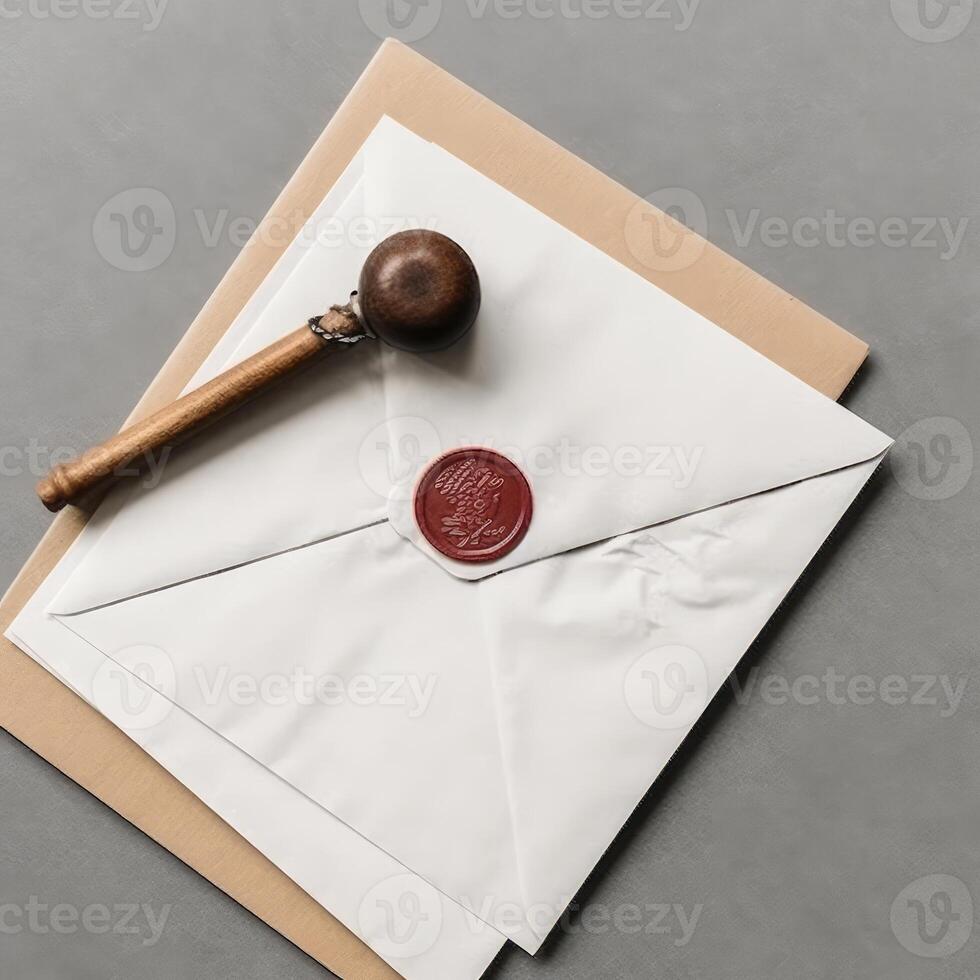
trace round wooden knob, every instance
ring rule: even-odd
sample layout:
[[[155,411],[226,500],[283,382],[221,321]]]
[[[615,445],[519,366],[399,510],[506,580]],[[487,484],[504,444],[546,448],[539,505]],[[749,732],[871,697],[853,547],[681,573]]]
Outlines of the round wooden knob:
[[[465,335],[475,321],[481,302],[480,282],[475,267],[466,252],[451,239],[437,232],[425,230],[411,230],[392,235],[374,249],[363,266],[356,296],[360,316],[365,326],[381,340],[398,349],[418,353],[442,350],[455,343]]]

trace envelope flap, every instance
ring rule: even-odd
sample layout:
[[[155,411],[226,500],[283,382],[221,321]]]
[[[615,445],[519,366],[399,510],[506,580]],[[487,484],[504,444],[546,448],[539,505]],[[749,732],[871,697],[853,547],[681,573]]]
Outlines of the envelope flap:
[[[377,345],[364,343],[330,361],[329,371],[315,368],[296,377],[212,428],[206,436],[154,461],[144,480],[117,487],[90,521],[85,534],[100,537],[48,609],[51,613],[70,614],[140,595],[276,554],[385,519],[386,480],[372,480],[361,465],[359,449],[369,430],[384,418],[384,397]],[[359,155],[310,219],[187,389],[192,389],[275,340],[349,294],[371,245],[368,236],[345,233],[364,221],[363,162]]]
[[[523,541],[508,555],[486,563],[460,562],[433,547],[417,526],[411,480],[393,486],[387,514],[395,528],[456,577],[477,579],[584,545],[868,460],[885,450],[890,439],[644,279],[435,146],[406,133],[398,159],[367,148],[365,193],[369,211],[431,224],[458,240],[474,259],[483,285],[483,307],[473,332],[453,349],[421,358],[384,351],[383,366],[390,444],[416,452],[415,476],[442,453],[458,447],[487,447],[507,457],[524,472],[533,494],[533,517]]]
[[[385,118],[270,277],[279,287],[262,290],[231,329],[242,328],[239,346],[207,366],[212,374],[250,354],[349,292],[374,241],[402,227],[434,227],[456,239],[471,253],[483,282],[484,305],[472,334],[449,351],[422,357],[363,343],[321,373],[313,370],[226,421],[168,461],[158,487],[123,489],[91,522],[101,538],[49,609],[63,615],[122,600],[296,548],[384,520],[459,578],[475,579],[603,539],[863,461],[881,453],[890,440],[727,333],[435,145]],[[449,448],[472,445],[493,447],[521,467],[533,491],[534,516],[525,539],[508,556],[482,565],[455,561],[432,548],[416,527],[411,500],[412,478],[425,463]]]

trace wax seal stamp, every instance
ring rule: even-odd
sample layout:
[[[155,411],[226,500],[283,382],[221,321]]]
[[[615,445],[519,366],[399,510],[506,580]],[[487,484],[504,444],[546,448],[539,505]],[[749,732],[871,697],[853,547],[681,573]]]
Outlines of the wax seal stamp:
[[[529,483],[519,468],[507,458],[486,448],[470,447],[451,451],[435,460],[422,475],[417,486],[414,503],[416,521],[427,542],[447,557],[466,562],[485,562],[500,558],[512,551],[524,537],[532,517],[532,497]]]
[[[383,240],[368,256],[354,291],[345,305],[333,304],[326,313],[308,318],[307,322],[255,354],[72,461],[54,467],[37,485],[37,493],[48,510],[56,511],[114,483],[127,472],[140,472],[157,456],[206,429],[210,425],[318,359],[354,346],[368,336],[402,351],[426,355],[441,351],[463,338],[474,324],[481,304],[481,282],[471,259],[457,243],[433,230],[417,229],[399,232]]]

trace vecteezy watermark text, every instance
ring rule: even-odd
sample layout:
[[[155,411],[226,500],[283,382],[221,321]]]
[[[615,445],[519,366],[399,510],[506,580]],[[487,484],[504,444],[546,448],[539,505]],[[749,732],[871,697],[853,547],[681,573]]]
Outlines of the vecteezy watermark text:
[[[401,672],[360,673],[348,676],[337,673],[317,673],[299,665],[286,672],[252,672],[233,670],[229,665],[194,665],[189,673],[179,676],[173,658],[160,647],[141,644],[119,650],[113,659],[106,658],[91,677],[91,699],[102,712],[127,731],[145,731],[167,720],[175,703],[192,700],[212,708],[219,705],[284,707],[288,706],[336,708],[346,706],[404,713],[412,721],[429,711],[437,692],[439,677],[434,674],[423,675]]]
[[[580,904],[569,897],[557,906],[542,902],[529,906],[490,895],[477,899],[464,894],[458,899],[465,912],[466,929],[478,936],[491,928],[505,937],[513,938],[528,930],[540,935],[555,928],[566,934],[606,935],[612,933],[661,937],[680,949],[691,942],[706,906],[702,903],[689,905],[673,902],[633,902],[612,906],[601,903]],[[358,918],[360,934],[373,948],[392,959],[407,960],[427,953],[438,940],[443,922],[443,899],[431,885],[411,873],[391,877],[374,885],[360,902]]]
[[[421,676],[412,674],[388,673],[374,675],[364,673],[346,677],[336,674],[316,674],[299,665],[288,673],[271,673],[260,676],[233,671],[226,665],[210,669],[196,664],[192,673],[197,687],[205,703],[211,707],[223,702],[242,707],[263,704],[275,707],[291,704],[306,706],[317,705],[396,708],[405,710],[409,718],[418,718],[429,709],[439,681],[436,675]]]
[[[677,33],[687,31],[694,21],[702,0],[466,0],[456,6],[478,22],[494,17],[501,21],[533,20],[600,21],[611,19],[669,24]],[[410,43],[424,38],[438,26],[443,13],[443,0],[358,0],[362,21],[378,38],[395,37],[404,42]]]
[[[792,246],[804,249],[823,247],[834,249],[878,247],[932,251],[941,261],[953,261],[960,253],[972,218],[934,215],[910,216],[892,215],[881,218],[842,214],[832,207],[820,212],[792,217],[764,213],[761,207],[746,210],[724,209],[729,231],[736,247],[747,248],[758,242],[766,248],[782,249]],[[710,222],[705,202],[689,188],[667,187],[638,200],[626,217],[624,231],[626,243],[634,257],[646,267],[664,272],[682,271],[693,266],[705,252]]]
[[[155,946],[163,934],[171,911],[171,905],[164,905],[158,911],[148,904],[91,904],[81,908],[67,903],[50,905],[32,894],[24,904],[8,903],[0,905],[0,935],[13,936],[27,933],[33,935],[72,935],[81,932],[93,935],[130,935],[142,937],[141,944],[145,947]]]
[[[491,14],[502,20],[515,20],[524,17],[537,20],[603,20],[611,18],[632,21],[640,20],[670,22],[677,33],[687,31],[694,22],[701,0],[464,0],[472,19],[481,20]]]
[[[312,219],[299,209],[268,216],[262,222],[249,215],[236,214],[229,208],[195,208],[190,209],[191,222],[204,247],[210,249],[228,245],[239,249],[253,239],[272,247],[284,247],[292,243],[304,247],[317,246],[329,248],[352,247],[367,250],[398,231],[417,228],[435,230],[439,219],[430,215],[333,215]],[[114,268],[127,272],[148,272],[160,267],[170,258],[176,245],[179,227],[185,227],[184,211],[179,215],[174,202],[158,188],[136,187],[116,193],[100,207],[93,220],[92,235],[97,252]]]
[[[736,244],[741,248],[748,247],[756,237],[765,247],[780,249],[792,245],[802,248],[815,248],[822,245],[838,249],[847,247],[868,248],[878,245],[895,249],[937,249],[940,261],[953,260],[959,252],[969,225],[969,217],[952,218],[935,216],[911,217],[889,216],[880,221],[867,217],[848,217],[831,208],[822,214],[802,216],[790,221],[779,215],[763,216],[761,208],[755,208],[742,215],[732,208],[725,211]]]
[[[563,436],[552,444],[525,446],[503,444],[489,436],[469,434],[454,439],[456,445],[483,447],[506,456],[530,477],[604,478],[610,476],[663,481],[676,489],[685,490],[692,485],[702,464],[705,448],[701,446],[667,445],[582,445]],[[426,419],[414,416],[400,416],[384,420],[373,427],[361,441],[358,457],[359,470],[366,484],[382,498],[409,499],[414,491],[414,482],[424,465],[439,455],[446,448],[435,426]]]
[[[906,706],[937,709],[941,718],[950,718],[958,711],[968,686],[968,678],[962,676],[954,679],[947,675],[913,674],[907,677],[896,674],[875,678],[866,674],[846,674],[833,667],[828,667],[822,675],[804,674],[791,678],[773,673],[764,674],[759,668],[753,667],[743,682],[735,673],[730,680],[735,699],[742,706],[757,698],[771,707],[790,705],[810,706],[825,703],[836,706],[867,706],[878,703],[893,707]]]
[[[41,478],[60,465],[64,465],[79,456],[78,451],[67,446],[51,447],[41,444],[37,437],[32,437],[23,445],[12,445],[0,446],[0,477],[18,477],[26,475]],[[149,451],[114,469],[113,475],[123,478],[141,477],[141,484],[150,490],[159,484],[172,452],[172,447],[164,447],[158,451]],[[89,450],[94,454],[99,450]],[[85,460],[85,453],[80,458]]]
[[[942,719],[952,718],[962,705],[968,687],[969,677],[932,674],[890,675],[879,678],[866,674],[848,674],[830,665],[822,674],[801,674],[792,678],[753,667],[744,679],[733,673],[729,680],[735,700],[742,707],[757,699],[769,707],[830,705],[838,707],[863,707],[877,704],[937,711]],[[670,730],[690,726],[706,707],[713,690],[706,661],[697,651],[683,645],[669,645],[649,650],[633,663],[624,679],[624,699],[629,709],[639,721],[651,728]]]
[[[363,249],[369,249],[391,235],[407,229],[436,230],[437,218],[399,215],[383,216],[356,215],[349,217],[334,215],[313,221],[306,221],[302,212],[297,210],[287,215],[273,215],[260,222],[249,216],[233,216],[229,208],[223,208],[210,212],[195,207],[192,213],[201,240],[207,248],[218,247],[225,238],[234,247],[243,247],[254,235],[265,245],[280,246],[295,242],[304,246],[318,245],[329,248],[350,246]]]
[[[50,20],[74,20],[80,18],[95,20],[139,21],[143,32],[155,31],[159,27],[165,13],[169,0],[0,0],[0,19],[16,19],[27,18],[41,21]]]
[[[561,911],[545,904],[536,904],[526,908],[515,902],[498,902],[489,896],[478,903],[463,894],[459,902],[467,912],[470,931],[478,933],[489,925],[506,937],[514,937],[526,927],[538,933],[552,929],[557,915],[556,928],[565,934],[605,935],[612,933],[668,937],[677,948],[687,946],[693,937],[705,907],[701,902],[688,908],[685,904],[663,902],[627,903],[612,906],[601,903],[566,903]]]

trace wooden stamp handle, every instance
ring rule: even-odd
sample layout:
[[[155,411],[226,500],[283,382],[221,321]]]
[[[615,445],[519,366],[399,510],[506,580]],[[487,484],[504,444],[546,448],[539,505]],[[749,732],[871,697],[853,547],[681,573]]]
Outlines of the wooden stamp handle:
[[[37,493],[48,510],[57,511],[95,490],[105,488],[123,475],[122,470],[132,470],[197,433],[267,389],[320,357],[349,346],[351,341],[364,335],[354,312],[348,306],[335,308],[319,319],[319,326],[305,325],[200,387],[67,464],[56,466],[37,486]]]

